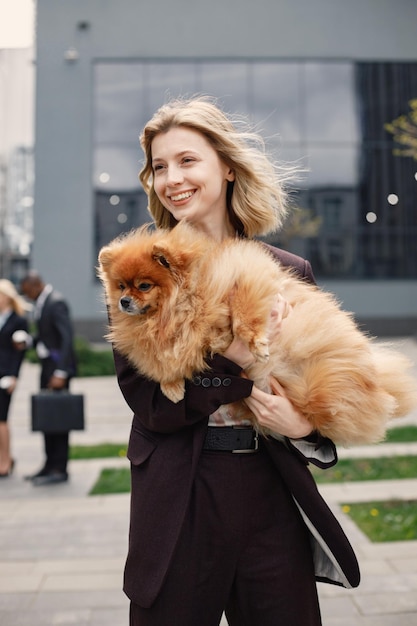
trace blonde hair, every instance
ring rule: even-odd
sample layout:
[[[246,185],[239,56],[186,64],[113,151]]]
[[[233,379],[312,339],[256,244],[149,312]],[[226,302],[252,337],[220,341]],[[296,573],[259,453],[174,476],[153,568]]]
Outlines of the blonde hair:
[[[230,222],[240,235],[248,237],[263,235],[276,231],[282,224],[287,212],[287,193],[284,185],[294,177],[294,169],[277,166],[266,154],[264,141],[259,134],[245,129],[239,130],[239,121],[234,122],[207,97],[198,97],[189,99],[179,99],[171,101],[159,108],[144,128],[140,137],[140,142],[145,155],[145,163],[139,174],[139,178],[149,199],[148,208],[158,227],[172,228],[177,222],[160,201],[155,192],[153,184],[152,151],[152,142],[157,135],[179,126],[184,127],[200,132],[209,142],[220,158],[235,173],[235,180],[229,183],[227,195],[227,204]]]
[[[10,305],[17,315],[23,316],[31,307],[18,293],[15,287],[12,282],[6,279],[0,279],[0,292],[8,298],[10,302]]]

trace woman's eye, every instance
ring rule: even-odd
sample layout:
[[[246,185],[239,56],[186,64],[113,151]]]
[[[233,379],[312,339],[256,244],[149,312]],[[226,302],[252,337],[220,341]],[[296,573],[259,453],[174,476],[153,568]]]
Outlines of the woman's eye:
[[[161,164],[158,164],[153,167],[154,172],[157,172],[163,169],[165,167]]]

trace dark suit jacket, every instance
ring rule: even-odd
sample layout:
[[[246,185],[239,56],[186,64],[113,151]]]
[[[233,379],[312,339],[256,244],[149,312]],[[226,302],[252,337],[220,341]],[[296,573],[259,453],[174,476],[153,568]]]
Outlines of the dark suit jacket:
[[[13,333],[18,330],[28,330],[28,325],[26,319],[12,312],[2,328],[0,330],[0,377],[8,375],[17,377],[19,373],[20,368],[24,355],[24,351],[20,351],[13,347],[12,337]]]
[[[53,371],[58,369],[66,372],[69,378],[75,375],[76,367],[76,362],[73,341],[73,331],[68,304],[60,293],[54,290],[49,294],[44,303],[39,320],[37,320],[37,333],[33,340],[35,345],[40,341],[46,346],[50,353],[50,357],[41,361],[43,369],[48,370],[48,378],[52,375]]]
[[[207,362],[210,368],[204,375],[209,378],[218,377],[222,382],[228,379],[226,385],[202,387],[187,381],[185,398],[177,404],[170,402],[161,392],[158,384],[139,376],[122,356],[115,351],[115,362],[120,388],[134,415],[127,456],[133,465],[132,480],[131,519],[128,556],[126,564],[124,590],[132,601],[144,607],[150,607],[160,590],[167,572],[183,522],[207,428],[208,418],[220,405],[248,397],[252,389],[252,382],[239,376],[242,368],[218,354]],[[307,518],[320,530],[312,539],[319,546],[315,549],[316,575],[318,579],[348,586],[356,586],[360,580],[356,558],[344,533],[318,492],[304,458],[287,442],[268,439],[265,444],[278,469],[283,475],[299,506],[307,509]],[[315,281],[309,263],[291,254],[273,249],[273,253],[283,264],[294,266],[300,276],[310,281]],[[317,446],[332,445],[331,442],[317,439]],[[321,538],[326,547],[322,550]]]

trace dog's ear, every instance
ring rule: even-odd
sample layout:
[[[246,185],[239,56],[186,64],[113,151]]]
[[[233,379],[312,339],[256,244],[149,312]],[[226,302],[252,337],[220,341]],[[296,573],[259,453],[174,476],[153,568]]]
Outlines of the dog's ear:
[[[152,251],[152,258],[163,267],[167,269],[176,280],[181,282],[184,273],[187,269],[189,262],[189,255],[184,250],[178,249],[174,246],[172,246],[167,242],[159,242],[154,244]]]
[[[98,260],[101,266],[101,267],[106,268],[111,264],[113,259],[113,255],[112,250],[110,246],[106,246],[101,249],[99,253]]]
[[[177,266],[178,262],[177,258],[178,254],[170,247],[168,243],[164,242],[158,242],[153,245],[152,250],[152,258],[156,261],[162,266],[170,270]]]
[[[152,257],[162,266],[170,270],[171,264],[167,256],[166,251],[165,254],[162,250],[156,249],[158,247],[154,245]]]

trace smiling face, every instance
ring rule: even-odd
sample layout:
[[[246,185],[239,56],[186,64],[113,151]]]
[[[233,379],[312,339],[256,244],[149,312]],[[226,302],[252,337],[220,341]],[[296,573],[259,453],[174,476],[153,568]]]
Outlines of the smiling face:
[[[234,181],[234,174],[226,164],[222,162],[214,149],[202,134],[188,127],[173,127],[166,132],[156,135],[152,142],[152,162],[154,178],[154,189],[160,201],[177,221],[185,220],[218,240],[233,233],[227,215],[226,194],[228,181]]]

